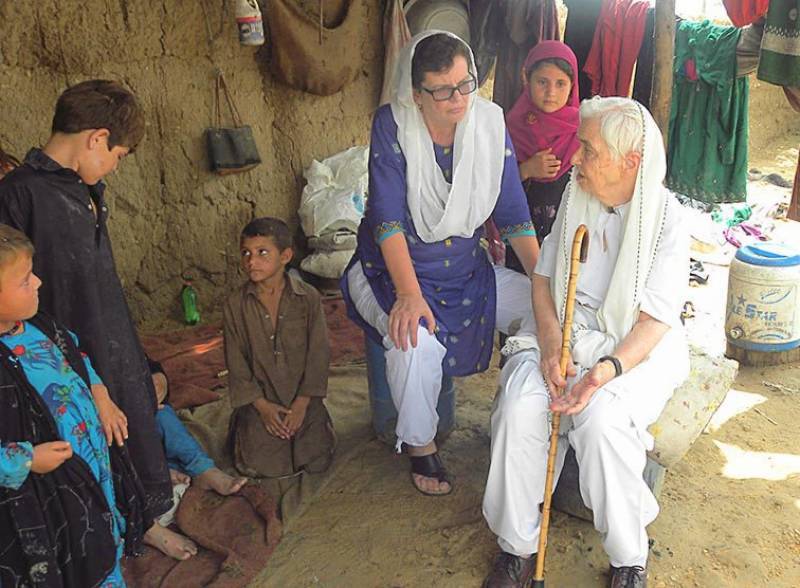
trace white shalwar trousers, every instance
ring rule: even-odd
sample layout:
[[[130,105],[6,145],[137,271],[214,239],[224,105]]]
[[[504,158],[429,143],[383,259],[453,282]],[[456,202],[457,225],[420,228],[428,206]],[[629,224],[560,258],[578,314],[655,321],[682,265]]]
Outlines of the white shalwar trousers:
[[[658,417],[672,394],[688,373],[688,353],[681,333],[671,329],[645,361],[597,391],[583,411],[570,417],[562,417],[555,480],[560,476],[568,443],[574,448],[579,466],[579,481],[582,500],[593,513],[593,524],[602,536],[603,546],[614,567],[646,565],[648,551],[647,527],[659,513],[657,501],[643,479],[647,451],[653,448],[653,438],[646,430]],[[527,557],[537,551],[540,527],[539,504],[543,502],[550,432],[548,392],[541,372],[539,350],[530,349],[511,356],[504,367],[491,418],[491,461],[483,503],[484,516],[504,552]],[[569,381],[570,386],[588,370],[579,367],[577,376]]]
[[[359,314],[382,335],[385,352],[387,381],[398,415],[396,430],[398,452],[403,443],[421,448],[433,441],[437,430],[438,421],[437,406],[442,377],[442,362],[446,353],[445,347],[422,326],[418,326],[417,345],[405,351],[395,346],[388,335],[388,316],[379,305],[364,275],[361,265],[357,263],[349,270],[347,277],[351,298]],[[495,266],[495,275],[497,295],[496,314],[496,328],[503,333],[535,330],[531,296],[531,282],[526,276],[503,267]]]

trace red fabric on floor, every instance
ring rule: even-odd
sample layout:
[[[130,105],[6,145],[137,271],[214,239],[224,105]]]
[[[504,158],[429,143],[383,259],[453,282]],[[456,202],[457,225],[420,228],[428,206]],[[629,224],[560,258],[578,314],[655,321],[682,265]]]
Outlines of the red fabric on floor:
[[[141,336],[141,340],[146,351],[151,358],[161,363],[169,381],[170,391],[169,403],[176,409],[198,406],[217,400],[222,396],[218,391],[227,385],[227,379],[218,375],[225,370],[222,327],[220,323],[165,333]],[[341,297],[323,299],[323,306],[326,316],[331,353],[331,365],[342,365],[361,361],[365,359],[364,336],[362,330],[347,317],[345,306]]]
[[[650,3],[646,0],[604,0],[597,23],[593,43],[583,70],[592,81],[592,95],[626,97],[630,95],[633,70],[644,36],[647,12]]]

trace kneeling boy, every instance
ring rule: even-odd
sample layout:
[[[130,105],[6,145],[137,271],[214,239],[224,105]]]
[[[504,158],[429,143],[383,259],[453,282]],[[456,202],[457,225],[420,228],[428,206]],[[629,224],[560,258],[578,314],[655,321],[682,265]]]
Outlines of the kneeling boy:
[[[243,230],[240,241],[241,266],[249,279],[227,301],[224,308],[224,337],[231,403],[234,409],[230,432],[236,468],[244,475],[271,478],[288,477],[302,472],[317,473],[327,469],[332,459],[335,442],[331,420],[323,401],[327,391],[329,348],[324,314],[319,293],[311,286],[285,273],[285,268],[293,254],[289,229],[283,221],[271,217],[252,220]]]

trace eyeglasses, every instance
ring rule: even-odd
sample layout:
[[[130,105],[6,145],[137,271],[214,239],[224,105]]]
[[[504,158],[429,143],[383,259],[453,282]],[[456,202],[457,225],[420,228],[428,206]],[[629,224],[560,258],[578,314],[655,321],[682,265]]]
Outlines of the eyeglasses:
[[[421,89],[430,94],[434,101],[447,101],[451,99],[457,90],[462,95],[468,95],[476,91],[477,87],[477,80],[473,77],[470,78],[456,86],[447,86],[434,89],[433,90],[423,87]]]

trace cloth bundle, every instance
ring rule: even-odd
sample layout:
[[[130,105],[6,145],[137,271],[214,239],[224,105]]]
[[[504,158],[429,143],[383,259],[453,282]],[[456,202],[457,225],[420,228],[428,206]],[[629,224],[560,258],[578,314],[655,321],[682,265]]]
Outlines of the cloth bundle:
[[[356,146],[332,156],[320,162],[315,159],[303,174],[308,183],[303,190],[299,212],[303,230],[308,238],[308,246],[315,251],[301,261],[301,268],[305,271],[324,278],[337,279],[341,277],[356,248],[356,236],[361,219],[364,213],[368,182],[368,160],[369,150],[367,146]]]

